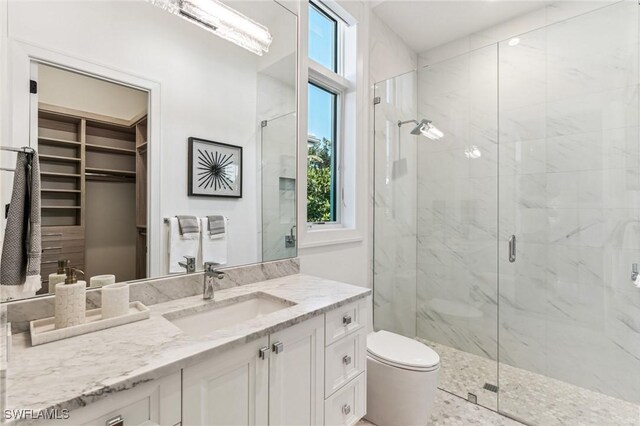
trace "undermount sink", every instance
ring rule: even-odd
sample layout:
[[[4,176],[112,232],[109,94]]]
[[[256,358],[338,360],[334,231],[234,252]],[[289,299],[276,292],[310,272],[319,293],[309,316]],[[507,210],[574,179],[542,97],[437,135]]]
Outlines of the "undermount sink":
[[[202,310],[196,311],[189,309],[168,313],[163,316],[186,333],[192,335],[200,335],[239,324],[246,321],[252,320],[295,305],[296,304],[290,301],[261,293],[253,293],[244,298],[201,306]]]

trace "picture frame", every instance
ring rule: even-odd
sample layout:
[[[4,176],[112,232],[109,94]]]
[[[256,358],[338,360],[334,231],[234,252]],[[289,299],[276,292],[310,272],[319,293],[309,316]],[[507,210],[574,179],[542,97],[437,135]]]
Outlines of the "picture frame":
[[[242,198],[243,176],[243,156],[242,147],[234,145],[193,137],[188,137],[188,196],[197,196]]]

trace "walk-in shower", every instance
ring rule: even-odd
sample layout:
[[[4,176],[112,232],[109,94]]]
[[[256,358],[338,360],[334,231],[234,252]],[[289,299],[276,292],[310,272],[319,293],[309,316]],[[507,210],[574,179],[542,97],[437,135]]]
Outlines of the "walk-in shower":
[[[434,347],[441,357],[440,388],[532,424],[638,424],[640,418],[640,291],[631,280],[633,264],[640,263],[640,216],[639,49],[638,24],[640,6],[635,2],[620,2],[455,56],[376,84],[375,96],[381,100],[375,107],[374,327],[414,337]],[[413,117],[430,119],[445,137],[436,144],[397,124]],[[517,242],[514,261],[510,263],[510,240]],[[404,174],[393,174],[399,160],[404,162]]]

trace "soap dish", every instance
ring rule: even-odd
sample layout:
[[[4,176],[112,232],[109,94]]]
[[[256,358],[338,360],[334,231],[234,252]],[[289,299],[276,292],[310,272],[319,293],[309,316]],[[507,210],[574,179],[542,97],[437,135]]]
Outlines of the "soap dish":
[[[129,312],[122,316],[105,319],[102,318],[102,309],[99,308],[86,311],[85,323],[60,329],[55,329],[55,321],[54,317],[36,320],[30,322],[31,345],[34,346],[59,340],[80,335],[146,319],[150,317],[150,309],[138,301],[129,303]]]

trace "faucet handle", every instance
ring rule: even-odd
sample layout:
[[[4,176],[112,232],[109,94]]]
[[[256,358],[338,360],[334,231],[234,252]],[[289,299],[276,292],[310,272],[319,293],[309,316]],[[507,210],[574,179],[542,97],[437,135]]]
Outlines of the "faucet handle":
[[[204,268],[206,272],[215,272],[213,271],[217,268],[216,267],[221,265],[220,263],[212,262],[204,262]]]

